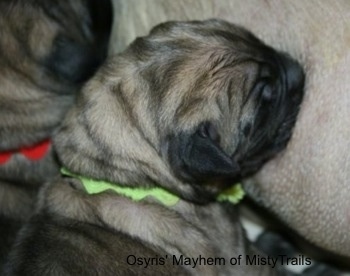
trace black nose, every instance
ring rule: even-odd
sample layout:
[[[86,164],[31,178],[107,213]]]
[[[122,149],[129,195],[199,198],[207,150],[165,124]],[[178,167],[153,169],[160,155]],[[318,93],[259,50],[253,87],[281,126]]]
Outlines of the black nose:
[[[284,56],[283,61],[283,66],[285,70],[286,80],[286,85],[289,92],[290,93],[298,93],[296,94],[302,93],[303,90],[305,77],[303,69],[301,65],[296,61],[288,56]]]

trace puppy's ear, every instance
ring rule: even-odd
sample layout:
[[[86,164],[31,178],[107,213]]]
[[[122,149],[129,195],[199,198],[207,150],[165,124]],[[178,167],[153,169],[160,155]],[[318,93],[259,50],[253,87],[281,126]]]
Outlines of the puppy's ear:
[[[204,183],[215,180],[234,178],[239,174],[240,169],[238,164],[227,154],[223,150],[220,146],[220,137],[215,127],[210,123],[202,123],[194,133],[189,134],[183,133],[170,137],[168,148],[168,158],[173,171],[177,177],[191,183]]]

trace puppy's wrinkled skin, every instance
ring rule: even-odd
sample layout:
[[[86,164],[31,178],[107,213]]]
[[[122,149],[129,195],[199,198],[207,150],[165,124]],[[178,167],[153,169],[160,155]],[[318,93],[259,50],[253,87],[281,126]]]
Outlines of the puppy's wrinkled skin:
[[[218,1],[204,0],[184,0],[174,1],[164,0],[132,1],[114,0],[115,9],[118,14],[116,18],[111,50],[120,51],[137,36],[146,34],[150,27],[167,20],[190,20],[216,17],[240,24],[250,29],[265,41],[277,48],[289,53],[303,64],[306,71],[306,94],[292,140],[285,152],[268,163],[257,176],[246,185],[249,194],[258,202],[274,212],[291,227],[309,240],[322,247],[350,257],[349,211],[350,145],[350,88],[349,73],[350,53],[349,49],[350,37],[350,25],[348,21],[350,14],[350,3],[346,0],[333,1],[273,0],[262,1],[258,0],[243,1],[235,0]]]
[[[41,184],[59,173],[57,162],[50,146],[45,157],[39,160],[32,160],[19,153],[20,149],[30,147],[50,138],[55,129],[60,123],[67,110],[74,102],[76,94],[84,82],[91,76],[106,57],[108,43],[112,20],[111,3],[107,0],[99,1],[98,6],[94,0],[59,0],[55,1],[37,0],[0,0],[0,153],[13,152],[12,156],[5,162],[0,162],[0,221],[2,230],[12,224],[17,226],[28,217],[32,211],[33,201],[38,188]],[[6,235],[1,235],[0,245],[3,249],[10,243]],[[11,226],[9,234],[15,233]],[[0,265],[3,251],[1,250]]]
[[[84,88],[55,137],[55,143],[60,161],[73,173],[132,187],[160,186],[181,198],[175,206],[165,206],[151,196],[136,202],[110,191],[94,195],[88,195],[78,179],[58,179],[50,183],[42,190],[36,214],[23,229],[10,256],[4,275],[62,273],[72,275],[78,271],[86,275],[119,275],[125,273],[165,273],[205,275],[275,275],[279,268],[272,269],[269,265],[245,266],[246,255],[255,252],[246,241],[234,205],[215,202],[216,195],[240,178],[256,171],[265,162],[286,146],[301,102],[304,76],[301,68],[295,61],[265,45],[244,29],[220,20],[189,22],[171,22],[159,25],[151,31],[149,36],[136,39],[126,51],[110,59]],[[173,266],[172,255],[196,258],[221,257],[227,260],[242,253],[242,266]],[[141,256],[170,255],[166,267],[153,266],[146,271],[144,267],[128,265],[125,258],[131,254]]]

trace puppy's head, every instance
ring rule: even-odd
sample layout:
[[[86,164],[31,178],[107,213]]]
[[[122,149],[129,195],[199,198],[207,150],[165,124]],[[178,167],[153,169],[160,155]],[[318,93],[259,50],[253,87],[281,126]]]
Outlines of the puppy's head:
[[[291,135],[293,125],[302,96],[303,74],[301,67],[286,55],[277,52],[264,44],[246,30],[220,20],[211,20],[203,22],[165,23],[155,28],[148,37],[138,39],[129,49],[145,66],[141,73],[150,86],[150,94],[158,109],[157,115],[163,155],[170,165],[174,174],[184,181],[198,185],[200,189],[207,184],[211,190],[215,186],[228,185],[248,174],[253,173],[268,159],[285,147]]]
[[[264,162],[285,147],[290,137],[302,96],[303,84],[303,73],[301,67],[289,57],[265,45],[250,33],[244,29],[220,20],[210,20],[199,22],[171,22],[162,24],[154,28],[148,36],[136,39],[127,50],[100,72],[99,84],[103,83],[113,95],[105,104],[110,105],[112,101],[117,101],[117,107],[109,107],[116,112],[112,123],[111,116],[105,117],[103,125],[109,120],[124,138],[111,137],[111,126],[108,131],[109,137],[101,138],[107,130],[100,127],[91,128],[89,135],[96,133],[101,144],[111,144],[109,148],[119,160],[117,166],[133,170],[133,175],[129,179],[141,175],[140,171],[154,182],[176,192],[184,198],[200,201],[213,197],[219,192],[236,181],[258,170]],[[91,112],[85,111],[89,118],[97,118],[101,112],[94,105],[90,98],[89,103]],[[119,175],[127,175],[127,172],[119,170]],[[97,102],[100,96],[93,96]],[[121,182],[126,182],[120,177]]]

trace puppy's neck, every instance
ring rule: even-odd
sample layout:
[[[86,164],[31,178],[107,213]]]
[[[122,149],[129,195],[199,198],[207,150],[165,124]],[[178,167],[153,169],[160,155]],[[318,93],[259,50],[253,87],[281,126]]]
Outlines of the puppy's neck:
[[[61,171],[63,175],[71,176],[79,179],[84,187],[88,194],[98,194],[110,190],[114,191],[116,194],[124,196],[133,200],[134,201],[140,201],[148,197],[152,197],[158,201],[163,205],[170,207],[176,205],[180,201],[180,197],[160,187],[152,187],[146,188],[142,186],[140,187],[129,187],[115,183],[111,183],[104,181],[96,180],[82,176],[75,175],[69,172],[67,169],[63,168]],[[237,184],[224,191],[217,196],[216,201],[221,202],[225,201],[233,204],[237,204],[242,200],[244,196],[244,192],[240,184]]]

